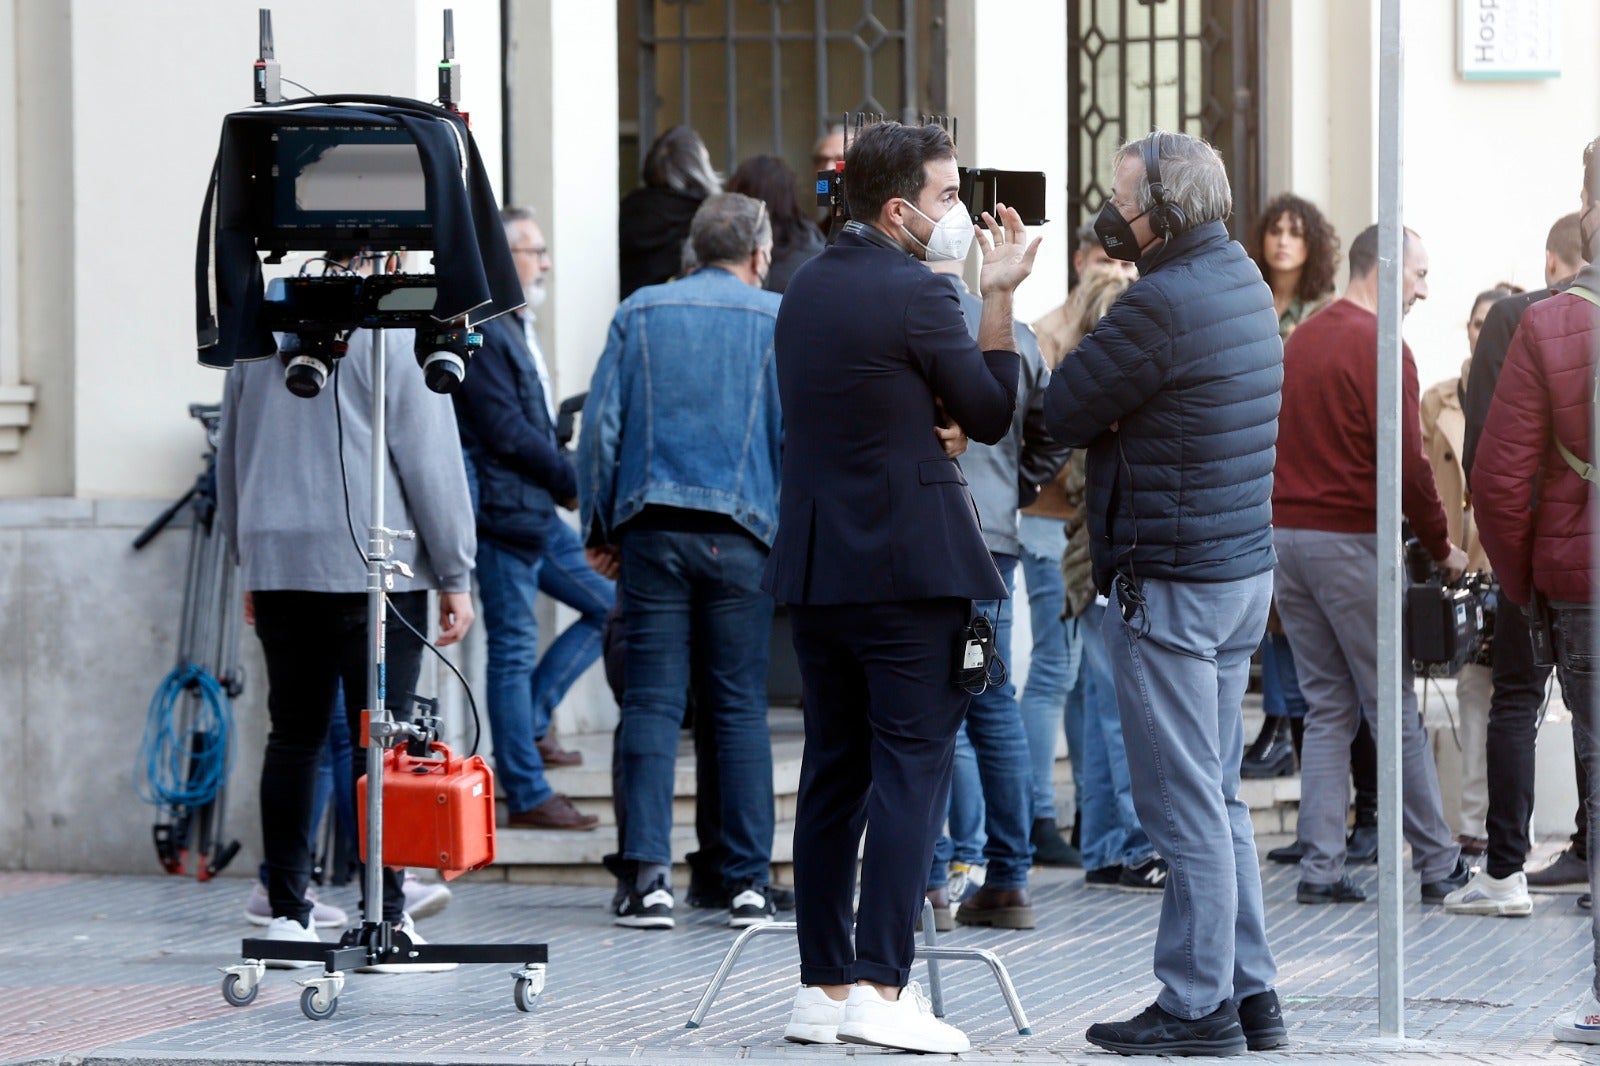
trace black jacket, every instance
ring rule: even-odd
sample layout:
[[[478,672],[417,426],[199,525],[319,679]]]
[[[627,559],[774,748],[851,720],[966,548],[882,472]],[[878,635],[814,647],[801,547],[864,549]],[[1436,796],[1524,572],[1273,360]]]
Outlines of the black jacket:
[[[1140,277],[1054,371],[1046,395],[1046,425],[1056,441],[1088,449],[1087,506],[1096,586],[1105,592],[1114,572],[1168,580],[1230,582],[1272,570],[1271,492],[1284,357],[1271,292],[1254,264],[1218,221],[1183,233],[1139,261]]]
[[[620,299],[625,299],[638,288],[667,282],[681,273],[683,246],[689,234],[692,219],[703,199],[666,188],[646,186],[634,190],[625,196],[619,207],[619,251]]]
[[[258,221],[250,198],[252,155],[263,127],[312,123],[367,127],[404,127],[416,144],[425,182],[425,201],[433,232],[433,261],[439,281],[432,317],[441,323],[466,314],[476,324],[523,306],[524,299],[500,219],[496,199],[474,141],[460,116],[420,102],[397,98],[352,96],[346,98],[316,97],[291,105],[232,113],[226,117],[199,228],[195,279],[199,361],[206,366],[229,368],[235,361],[269,357],[278,351],[271,331],[261,319],[264,285],[256,243]]]
[[[936,396],[972,439],[993,445],[1010,431],[1020,367],[1015,351],[982,352],[969,334],[954,287],[876,233],[848,233],[799,269],[786,290],[776,324],[775,345],[785,436],[778,530],[763,585],[779,602],[815,605],[884,602],[949,597],[977,600],[1005,598],[1005,588],[992,562],[961,467],[945,455],[935,432]]]
[[[1548,288],[1504,297],[1491,306],[1475,347],[1467,381],[1464,405],[1465,431],[1462,453],[1462,465],[1470,488],[1472,470],[1478,445],[1511,342],[1528,307],[1568,288],[1569,280]]]
[[[474,485],[479,537],[505,546],[535,553],[543,546],[543,532],[558,503],[576,497],[576,476],[571,462],[557,444],[543,390],[517,318],[508,315],[483,325],[483,347],[472,361],[462,385],[453,396],[462,445]]]

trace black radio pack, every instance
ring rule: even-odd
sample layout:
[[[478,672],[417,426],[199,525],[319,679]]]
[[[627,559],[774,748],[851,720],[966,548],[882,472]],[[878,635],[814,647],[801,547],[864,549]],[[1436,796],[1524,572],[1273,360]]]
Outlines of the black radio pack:
[[[1406,626],[1410,657],[1419,664],[1440,667],[1444,674],[1454,674],[1475,658],[1484,626],[1483,608],[1476,594],[1470,589],[1419,583],[1407,589],[1405,598]]]

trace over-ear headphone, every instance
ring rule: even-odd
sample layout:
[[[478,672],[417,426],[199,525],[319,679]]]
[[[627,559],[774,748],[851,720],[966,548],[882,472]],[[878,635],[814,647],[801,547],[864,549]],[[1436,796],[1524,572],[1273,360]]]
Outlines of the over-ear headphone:
[[[1152,230],[1156,236],[1169,239],[1174,237],[1188,229],[1188,221],[1182,209],[1176,204],[1168,200],[1160,175],[1159,152],[1161,133],[1155,132],[1142,142],[1141,154],[1152,199],[1149,217]]]

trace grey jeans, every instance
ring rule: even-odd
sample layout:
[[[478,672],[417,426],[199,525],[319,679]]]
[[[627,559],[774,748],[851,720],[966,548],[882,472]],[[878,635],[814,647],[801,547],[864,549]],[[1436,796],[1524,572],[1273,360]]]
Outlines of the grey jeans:
[[[1239,796],[1243,733],[1241,702],[1248,682],[1250,658],[1263,636],[1272,590],[1271,573],[1233,582],[1188,583],[1146,579],[1141,584],[1146,606],[1131,624],[1124,621],[1116,595],[1104,613],[1102,631],[1114,674],[1135,806],[1146,835],[1169,866],[1154,954],[1154,973],[1163,986],[1156,1001],[1163,1010],[1188,1020],[1204,1017],[1227,1000],[1236,1001],[1273,988],[1277,970],[1266,938],[1259,867],[1250,812]]]
[[[1279,614],[1293,650],[1301,688],[1307,703],[1302,751],[1298,837],[1304,850],[1299,871],[1304,882],[1321,885],[1336,882],[1344,872],[1350,765],[1349,748],[1363,714],[1375,735],[1377,730],[1377,557],[1375,535],[1278,528],[1273,533],[1278,559],[1275,594]],[[1404,663],[1401,689],[1403,833],[1412,850],[1413,864],[1424,882],[1443,879],[1452,872],[1461,853],[1443,816],[1436,766],[1418,711],[1409,661]]]

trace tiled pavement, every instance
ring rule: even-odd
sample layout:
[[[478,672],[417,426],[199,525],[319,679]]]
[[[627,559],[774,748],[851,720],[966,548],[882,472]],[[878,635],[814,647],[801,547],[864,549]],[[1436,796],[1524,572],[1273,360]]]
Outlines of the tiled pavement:
[[[781,1032],[796,976],[795,947],[786,937],[756,938],[701,1030],[683,1024],[732,935],[720,913],[689,911],[671,933],[624,930],[609,924],[605,890],[488,884],[459,885],[451,908],[421,928],[438,941],[543,940],[550,945],[549,982],[534,1014],[514,1010],[506,967],[464,967],[449,975],[351,976],[334,1018],[314,1024],[301,1015],[291,974],[272,970],[255,1004],[231,1009],[221,999],[216,967],[233,961],[238,938],[254,931],[239,919],[246,888],[238,879],[202,884],[174,878],[88,878],[0,873],[0,1062],[478,1062],[695,1065],[732,1059],[801,1060],[882,1053],[868,1049],[803,1048],[782,1043]],[[1377,1038],[1374,907],[1304,908],[1293,903],[1293,870],[1265,867],[1269,921],[1293,1043],[1287,1051],[1251,1057],[1280,1062],[1473,1062],[1600,1061],[1600,1050],[1552,1042],[1549,1023],[1576,1002],[1591,975],[1589,926],[1570,896],[1538,896],[1534,915],[1525,921],[1458,917],[1407,905],[1407,1041],[1389,1043]],[[957,929],[944,942],[992,947],[1004,957],[1033,1024],[1034,1036],[1018,1037],[986,969],[970,962],[944,964],[949,1019],[967,1029],[976,1047],[967,1060],[1110,1063],[1082,1039],[1091,1021],[1136,1013],[1154,994],[1148,965],[1159,898],[1084,889],[1077,871],[1046,871],[1035,876],[1039,929],[1030,933]],[[1355,874],[1370,889],[1374,867]]]

